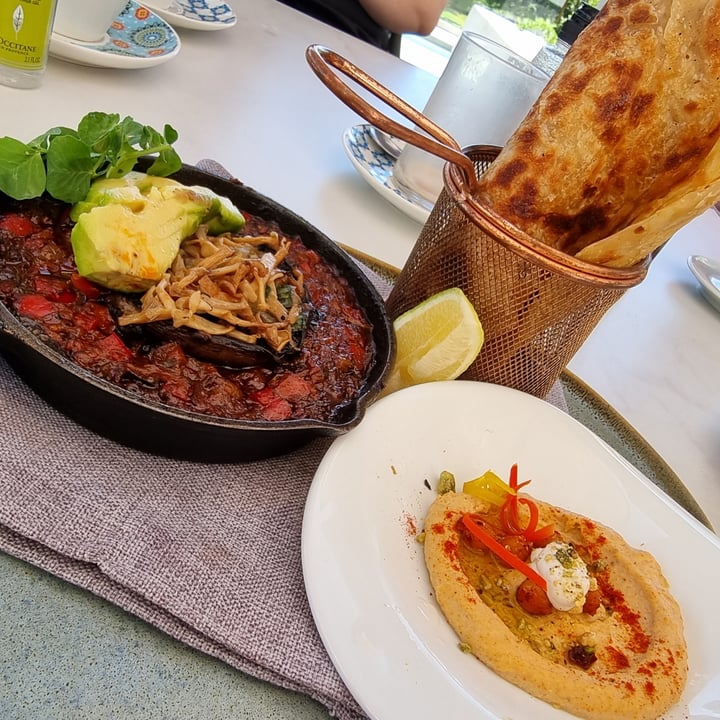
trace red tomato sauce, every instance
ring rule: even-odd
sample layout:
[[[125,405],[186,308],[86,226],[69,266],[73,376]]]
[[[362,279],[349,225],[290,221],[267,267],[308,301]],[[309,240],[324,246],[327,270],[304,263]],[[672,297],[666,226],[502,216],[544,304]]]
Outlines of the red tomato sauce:
[[[293,236],[289,262],[303,272],[306,288],[314,310],[299,353],[274,366],[232,369],[191,357],[177,343],[159,340],[147,333],[123,333],[111,312],[113,292],[95,285],[77,274],[70,242],[69,206],[45,199],[18,202],[0,211],[0,300],[40,339],[78,365],[141,398],[208,415],[226,418],[278,420],[307,418],[332,421],[345,406],[357,397],[374,354],[370,324],[348,282],[315,251],[305,246],[299,238]],[[242,234],[257,235],[280,230],[276,225],[250,215]]]

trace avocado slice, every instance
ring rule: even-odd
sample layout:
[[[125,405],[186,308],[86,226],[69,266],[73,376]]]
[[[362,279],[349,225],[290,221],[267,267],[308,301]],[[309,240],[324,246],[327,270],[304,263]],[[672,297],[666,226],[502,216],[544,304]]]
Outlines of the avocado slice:
[[[80,215],[93,209],[94,207],[116,203],[126,205],[135,211],[141,210],[147,199],[147,194],[152,186],[151,177],[144,173],[133,171],[119,178],[104,178],[93,182],[85,199],[75,204],[71,209],[70,217],[76,223]]]
[[[139,211],[120,203],[101,205],[81,214],[71,232],[71,242],[79,274],[105,287],[124,292],[142,292],[160,280],[178,253],[181,242],[194,233],[202,222],[207,210],[206,203],[194,201],[194,194],[190,193],[159,201],[148,201]]]
[[[207,232],[211,235],[217,235],[227,232],[237,232],[245,225],[245,218],[242,214],[227,197],[218,195],[211,190],[201,186],[189,186],[189,189],[200,195],[205,197],[212,201],[212,207],[202,222],[207,225]]]
[[[206,224],[210,235],[238,231],[245,223],[245,218],[229,199],[201,186],[186,186],[174,180],[133,171],[120,178],[104,178],[93,182],[86,198],[71,208],[71,218],[76,222],[70,235],[78,271],[83,276],[103,286],[125,292],[142,292],[159,280],[173,262],[182,241],[193,234],[201,224]]]
[[[147,201],[156,201],[169,199],[176,195],[184,197],[190,192],[195,194],[195,201],[207,204],[207,210],[202,220],[208,227],[208,233],[213,235],[240,230],[246,222],[243,215],[228,198],[218,195],[210,189],[202,186],[186,186],[172,179],[150,175],[137,171],[132,171],[120,178],[105,178],[97,180],[93,183],[85,199],[74,205],[71,211],[71,219],[77,222],[80,216],[95,207],[118,203],[128,206],[135,212],[139,212]]]

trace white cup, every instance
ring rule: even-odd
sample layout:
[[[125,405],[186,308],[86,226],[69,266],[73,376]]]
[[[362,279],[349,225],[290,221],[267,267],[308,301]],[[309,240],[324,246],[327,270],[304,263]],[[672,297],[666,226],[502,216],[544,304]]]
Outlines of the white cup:
[[[96,42],[102,40],[113,22],[127,5],[128,0],[58,0],[53,27],[53,31],[67,37],[85,42]]]
[[[449,133],[461,147],[477,144],[503,146],[532,106],[549,79],[548,75],[508,48],[476,33],[464,30],[422,113]],[[443,159],[408,144],[399,156],[394,168],[391,182],[400,190],[428,209],[432,208],[443,186],[442,169],[445,163]]]

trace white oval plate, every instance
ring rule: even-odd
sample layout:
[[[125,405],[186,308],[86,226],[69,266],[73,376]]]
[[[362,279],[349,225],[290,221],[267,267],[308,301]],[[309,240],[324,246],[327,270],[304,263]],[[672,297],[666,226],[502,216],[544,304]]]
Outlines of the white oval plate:
[[[379,145],[373,136],[370,125],[360,124],[346,129],[343,135],[343,144],[346,152],[353,165],[360,175],[384,198],[411,218],[422,224],[427,221],[430,211],[405,194],[391,183],[392,174],[395,162],[395,158]]]
[[[49,50],[50,55],[79,64],[109,68],[138,69],[166,62],[172,58],[179,52],[181,44],[177,34],[167,23],[144,6],[130,0],[125,8],[112,24],[101,42],[86,43],[52,32]]]
[[[570,717],[503,680],[471,656],[459,650],[457,638],[433,600],[420,545],[413,539],[433,499],[440,470],[454,472],[459,485],[490,468],[504,476],[515,461],[524,480],[532,477],[531,494],[593,518],[620,531],[631,545],[649,550],[660,563],[683,612],[690,664],[688,684],[680,702],[663,719],[680,720],[717,718],[720,705],[720,628],[713,599],[720,595],[720,539],[643,476],[600,439],[564,412],[530,395],[499,386],[475,382],[457,381],[420,385],[387,396],[370,407],[362,424],[334,442],[317,470],[307,500],[303,524],[302,556],[307,596],[321,637],[342,679],[367,714],[374,720],[457,718],[561,720]]]
[[[688,264],[690,269],[700,284],[701,291],[706,299],[716,310],[720,311],[720,262],[703,256],[693,255],[688,258]]]
[[[226,29],[234,26],[237,22],[237,16],[229,5],[221,0],[144,0],[143,4],[152,9],[161,17],[174,27],[206,31],[213,31]]]

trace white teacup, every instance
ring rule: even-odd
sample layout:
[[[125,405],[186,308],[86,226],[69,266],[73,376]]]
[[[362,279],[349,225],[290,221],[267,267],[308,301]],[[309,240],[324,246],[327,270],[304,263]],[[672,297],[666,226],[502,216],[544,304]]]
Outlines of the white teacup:
[[[58,0],[53,28],[53,31],[67,37],[85,42],[93,42],[102,40],[113,21],[127,5],[128,0]]]

